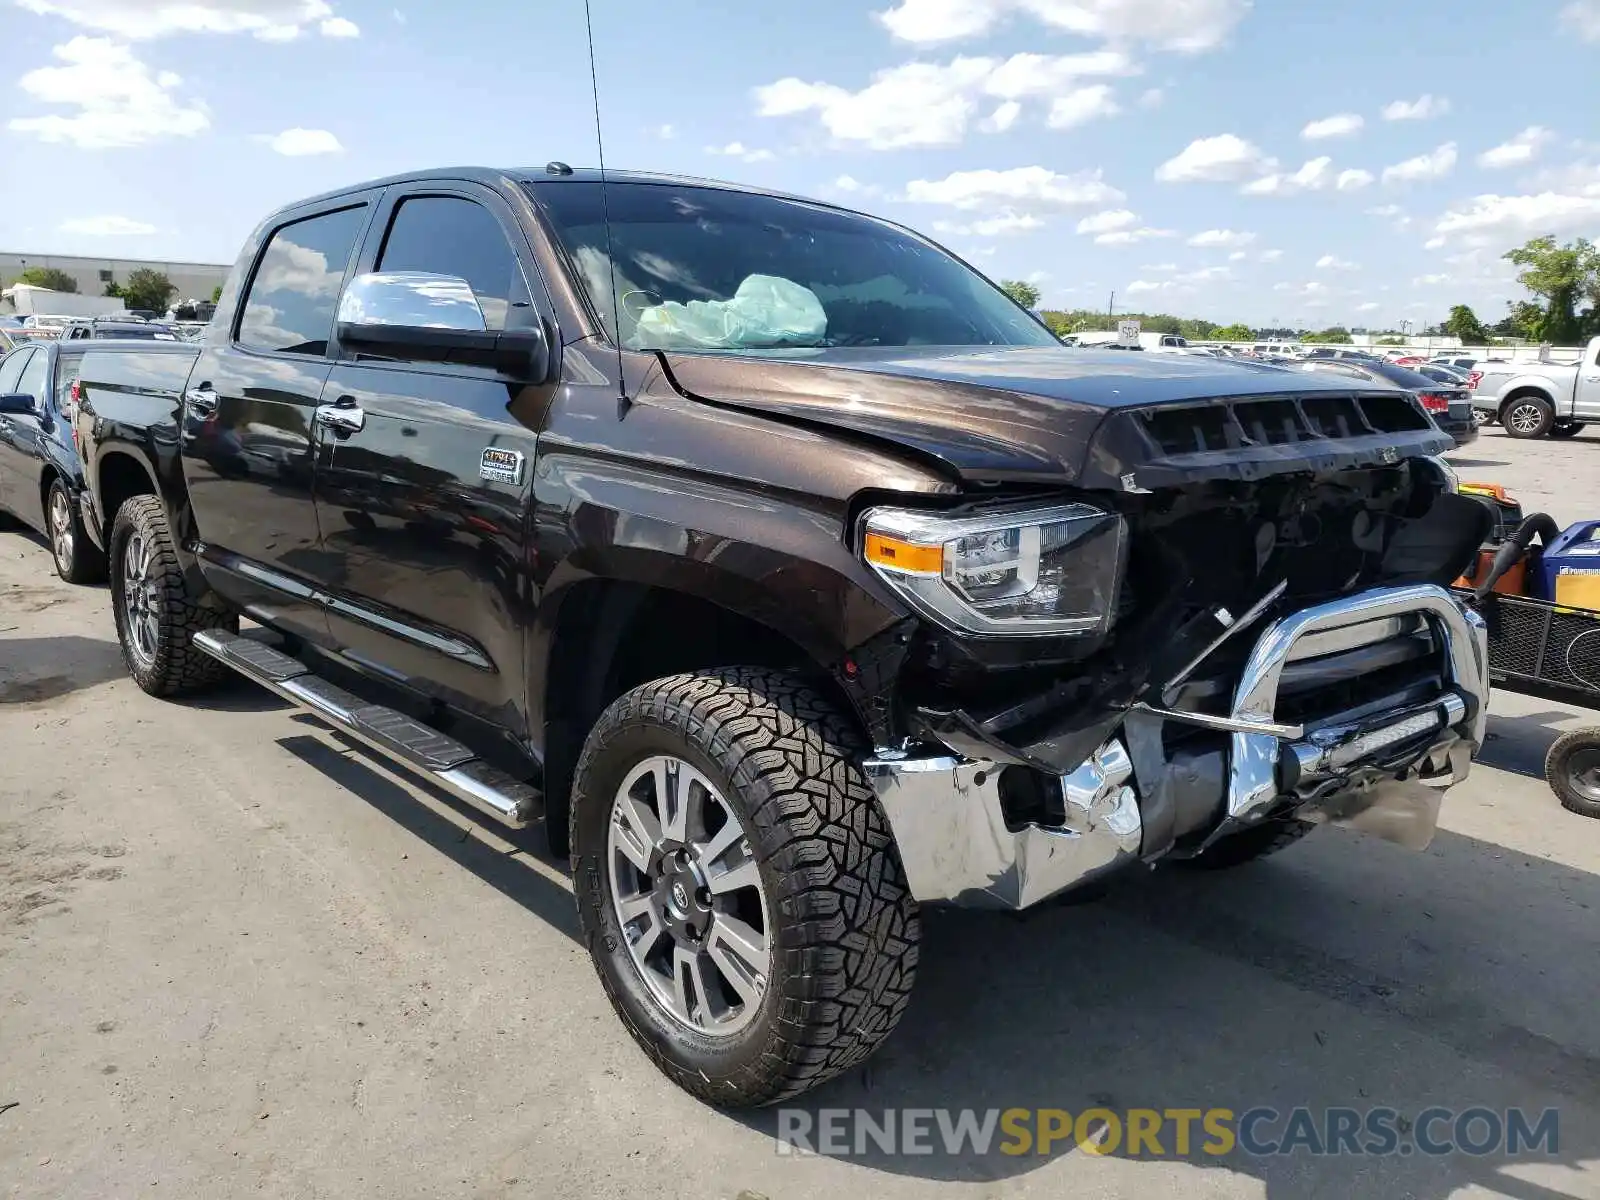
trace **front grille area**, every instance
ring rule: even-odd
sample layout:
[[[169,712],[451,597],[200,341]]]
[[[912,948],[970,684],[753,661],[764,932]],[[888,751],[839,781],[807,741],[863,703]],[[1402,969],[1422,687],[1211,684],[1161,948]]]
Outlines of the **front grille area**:
[[[1276,397],[1160,408],[1139,414],[1144,428],[1166,456],[1243,449],[1256,446],[1290,445],[1316,440],[1427,431],[1433,428],[1427,414],[1405,394],[1385,394],[1342,396]]]

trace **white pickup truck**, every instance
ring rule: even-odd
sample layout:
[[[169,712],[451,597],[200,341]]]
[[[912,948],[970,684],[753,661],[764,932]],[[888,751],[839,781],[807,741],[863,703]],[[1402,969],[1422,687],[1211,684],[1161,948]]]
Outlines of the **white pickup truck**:
[[[1479,362],[1475,372],[1473,407],[1500,422],[1509,436],[1516,438],[1573,437],[1590,421],[1600,420],[1600,337],[1591,339],[1578,361],[1562,363],[1513,363]]]

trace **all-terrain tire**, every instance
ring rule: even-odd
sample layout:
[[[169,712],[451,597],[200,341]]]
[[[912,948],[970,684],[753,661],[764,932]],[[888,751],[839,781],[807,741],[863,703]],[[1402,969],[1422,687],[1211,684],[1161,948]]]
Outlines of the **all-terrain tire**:
[[[1220,841],[1203,853],[1193,858],[1176,860],[1180,865],[1197,870],[1221,870],[1234,868],[1276,853],[1298,842],[1316,827],[1315,823],[1292,818],[1285,818],[1266,821]]]
[[[1600,818],[1600,799],[1592,782],[1596,769],[1600,767],[1600,728],[1591,727],[1563,733],[1552,745],[1545,759],[1545,775],[1547,782],[1565,808],[1576,814],[1592,818]]]
[[[725,1107],[753,1107],[791,1098],[863,1062],[895,1027],[909,1002],[918,959],[920,920],[886,819],[857,764],[863,743],[854,725],[827,699],[791,673],[759,668],[731,668],[664,678],[636,688],[612,703],[589,734],[576,769],[570,814],[573,881],[583,935],[607,995],[629,1033],[664,1073],[697,1098]],[[712,1039],[677,1021],[649,991],[624,942],[610,890],[606,840],[614,797],[630,769],[652,755],[677,755],[722,790],[746,833],[770,910],[771,974],[754,1018],[739,1032]]]
[[[230,674],[228,668],[191,645],[194,634],[217,627],[237,632],[237,616],[191,595],[174,548],[174,538],[159,498],[143,494],[126,500],[113,521],[108,558],[113,612],[125,663],[132,678],[146,693],[160,698],[209,688]],[[153,653],[146,658],[131,648],[127,552],[130,541],[138,536],[151,553],[147,576],[151,584],[155,620]]]

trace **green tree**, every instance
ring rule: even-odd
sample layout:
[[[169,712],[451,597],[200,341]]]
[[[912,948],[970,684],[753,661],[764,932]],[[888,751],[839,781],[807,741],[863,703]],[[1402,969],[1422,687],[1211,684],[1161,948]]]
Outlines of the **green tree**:
[[[1550,343],[1569,344],[1580,341],[1588,330],[1600,323],[1600,250],[1585,237],[1562,245],[1549,235],[1529,241],[1504,255],[1504,259],[1524,269],[1518,275],[1519,282],[1542,304],[1542,313],[1529,335]],[[1587,311],[1579,313],[1579,305],[1587,305]]]
[[[1347,328],[1341,327],[1331,327],[1320,332],[1304,334],[1301,340],[1307,343],[1326,344],[1351,344],[1353,340]]]
[[[123,298],[124,294],[122,287],[114,281],[107,283],[102,294],[109,298]]]
[[[219,303],[221,298],[222,290],[222,285],[220,284],[215,287],[211,296],[211,300],[213,304]]]
[[[1404,346],[1406,343],[1403,338],[1396,336],[1385,336],[1377,339],[1375,344],[1382,346]]]
[[[1226,342],[1238,342],[1253,341],[1254,333],[1250,327],[1237,322],[1214,329],[1212,339]]]
[[[176,287],[165,274],[148,268],[139,268],[129,274],[127,281],[122,287],[122,297],[130,309],[143,309],[164,313],[172,296],[177,291]]]
[[[78,289],[77,282],[72,276],[57,268],[47,267],[28,267],[21,273],[16,282],[60,292],[76,293]]]
[[[1035,285],[1026,281],[1018,280],[1010,280],[1001,282],[1001,288],[1015,301],[1022,306],[1031,310],[1035,308],[1040,301],[1041,293]]]
[[[1459,338],[1464,345],[1487,345],[1491,336],[1470,307],[1463,304],[1453,305],[1444,326],[1446,332]]]

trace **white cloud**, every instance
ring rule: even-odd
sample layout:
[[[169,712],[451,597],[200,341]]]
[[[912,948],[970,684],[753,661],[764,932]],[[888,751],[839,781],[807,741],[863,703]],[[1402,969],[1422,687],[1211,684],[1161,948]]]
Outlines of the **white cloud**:
[[[989,237],[1025,232],[1042,227],[1044,223],[1038,216],[1007,209],[995,216],[970,222],[934,221],[932,227],[936,232],[949,235],[975,235]]]
[[[316,24],[324,36],[339,38],[358,36],[356,24],[336,15],[326,0],[16,0],[21,7],[37,14],[58,16],[85,28],[111,33],[134,41],[188,33],[251,34],[264,40],[291,41],[303,29]]]
[[[1248,245],[1255,241],[1257,235],[1252,232],[1242,232],[1225,229],[1213,229],[1196,234],[1188,239],[1188,246],[1204,248],[1215,248],[1219,247],[1236,248]]]
[[[154,73],[128,49],[109,40],[79,36],[51,51],[63,65],[38,68],[23,75],[18,86],[36,101],[48,105],[70,106],[74,113],[12,118],[7,124],[12,131],[33,135],[47,142],[68,142],[86,150],[133,146],[168,137],[193,137],[209,127],[209,118],[202,104],[181,101],[176,93],[183,80],[170,71]]]
[[[1006,209],[1037,214],[1074,208],[1114,204],[1124,199],[1123,193],[1103,181],[1098,171],[1064,175],[1036,165],[1005,170],[983,169],[958,171],[938,180],[912,180],[906,186],[906,199],[911,202],[947,205],[962,211]]]
[[[1331,185],[1335,179],[1331,158],[1324,156],[1308,161],[1292,174],[1272,173],[1245,184],[1241,189],[1241,193],[1255,195],[1290,195],[1309,190],[1322,190]]]
[[[1424,250],[1436,250],[1444,247],[1447,243],[1447,238],[1441,235],[1439,235],[1427,240],[1424,244]]]
[[[1280,249],[1268,249],[1260,253],[1259,260],[1263,263],[1278,262],[1283,256],[1283,251]]]
[[[758,114],[769,118],[814,113],[831,136],[841,142],[863,143],[875,149],[956,145],[963,139],[984,101],[996,99],[1002,102],[980,126],[994,132],[1011,126],[1021,111],[1006,104],[1032,98],[1060,97],[1084,78],[1132,74],[1137,68],[1124,52],[1105,49],[1085,53],[1056,56],[1022,52],[1003,59],[985,56],[962,56],[945,63],[912,62],[874,73],[867,87],[855,92],[838,85],[787,77],[754,89]]]
[[[1046,124],[1053,129],[1066,129],[1100,118],[1112,116],[1120,112],[1120,107],[1112,97],[1112,89],[1107,85],[1100,84],[1077,89],[1052,101]]]
[[[1376,311],[1381,307],[1381,303],[1370,301],[1361,304],[1357,306],[1357,311],[1362,312],[1369,312]]]
[[[1111,246],[1133,245],[1147,240],[1177,237],[1177,231],[1150,227],[1140,227],[1133,229],[1116,230],[1099,234],[1094,240],[1096,244]]]
[[[1077,223],[1076,232],[1080,234],[1098,234],[1123,229],[1137,224],[1138,218],[1136,214],[1126,209],[1104,210],[1083,218]]]
[[[1231,133],[1194,140],[1180,153],[1157,168],[1154,178],[1163,182],[1230,182],[1242,180],[1271,169],[1273,163],[1253,144]]]
[[[843,192],[852,193],[860,190],[862,186],[860,182],[847,174],[838,177],[833,181],[832,187]]]
[[[1428,119],[1444,115],[1451,110],[1450,101],[1446,98],[1425,94],[1414,101],[1397,100],[1384,107],[1381,114],[1386,121],[1415,120]]]
[[[1248,253],[1242,249],[1231,253],[1228,256],[1229,261],[1243,261],[1248,257]]]
[[[1553,137],[1552,131],[1536,125],[1526,128],[1504,143],[1482,153],[1477,160],[1478,166],[1489,169],[1497,169],[1529,163],[1537,157],[1544,144]]]
[[[156,226],[117,215],[105,215],[90,217],[74,218],[63,221],[59,227],[59,232],[90,237],[125,236],[149,234],[156,232]]]
[[[1355,113],[1344,113],[1312,121],[1303,128],[1301,136],[1308,140],[1315,140],[1351,136],[1362,130],[1364,126],[1364,118]]]
[[[1347,169],[1339,173],[1336,182],[1336,186],[1339,191],[1353,191],[1362,189],[1372,184],[1376,178],[1373,173],[1364,169]]]
[[[1546,192],[1541,194],[1511,196],[1481,195],[1446,212],[1435,224],[1435,234],[1447,237],[1456,235],[1492,234],[1509,239],[1535,235],[1590,231],[1600,222],[1600,196],[1585,196]]]
[[[341,153],[345,149],[335,135],[327,130],[295,127],[263,138],[272,149],[282,155],[294,157]]]
[[[1126,285],[1125,292],[1131,295],[1167,290],[1172,288],[1176,285],[1171,281],[1158,281],[1136,280]]]
[[[1385,168],[1382,173],[1383,183],[1403,183],[1441,178],[1452,171],[1457,161],[1457,147],[1453,141],[1440,146],[1433,151]]]
[[[1413,286],[1432,286],[1452,282],[1452,276],[1440,273],[1417,276],[1412,280]]]
[[[1358,264],[1350,261],[1341,259],[1332,254],[1325,254],[1315,262],[1315,267],[1320,270],[1336,270],[1345,271],[1357,269]]]
[[[1164,88],[1148,88],[1138,98],[1139,107],[1146,109],[1153,109],[1158,107],[1163,103],[1165,96]]]
[[[1021,113],[1022,105],[1016,100],[1007,100],[998,105],[982,125],[985,130],[991,132],[1004,132],[1013,126]]]
[[[1145,41],[1159,48],[1188,53],[1201,52],[1219,46],[1250,7],[1250,0],[900,0],[890,8],[875,15],[896,38],[923,46],[985,35],[1012,14],[1025,15],[1061,32],[1121,43]]]
[[[1561,10],[1561,23],[1563,28],[1590,42],[1600,42],[1600,0],[1574,0]]]
[[[655,136],[662,140],[672,140],[677,135],[674,127],[671,123],[658,126],[655,130]]]
[[[1364,211],[1369,215],[1385,218],[1393,218],[1403,216],[1405,211],[1398,205],[1390,204],[1368,208]]]
[[[775,158],[773,152],[766,149],[746,147],[742,142],[734,141],[722,146],[707,146],[704,151],[709,154],[735,158],[747,163],[770,161]]]
[[[1173,263],[1161,263],[1159,264],[1146,264],[1141,266],[1139,270],[1155,273],[1172,273],[1178,270],[1177,264]]]

